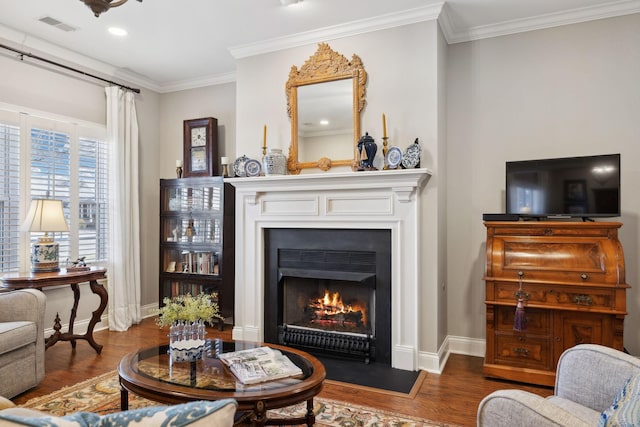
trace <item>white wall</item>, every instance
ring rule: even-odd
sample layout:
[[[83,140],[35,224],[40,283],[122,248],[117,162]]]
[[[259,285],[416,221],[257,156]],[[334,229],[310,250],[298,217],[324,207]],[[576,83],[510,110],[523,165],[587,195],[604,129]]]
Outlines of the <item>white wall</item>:
[[[619,234],[625,253],[627,282],[633,287],[627,293],[628,316],[625,322],[624,343],[631,353],[640,355],[640,333],[636,325],[640,323],[640,285],[638,281],[638,261],[640,198],[636,195],[640,178],[640,119],[640,14],[621,17],[448,46],[448,124],[447,199],[449,335],[483,338],[485,334],[484,284],[482,280],[485,258],[485,229],[482,222],[482,213],[504,212],[505,161],[512,160],[614,153],[622,153],[622,218],[612,218],[624,224]]]

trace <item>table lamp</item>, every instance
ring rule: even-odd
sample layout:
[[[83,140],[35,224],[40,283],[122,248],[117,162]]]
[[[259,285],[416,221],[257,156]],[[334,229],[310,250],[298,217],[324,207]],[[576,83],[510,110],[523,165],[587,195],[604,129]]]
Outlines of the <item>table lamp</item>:
[[[32,272],[52,272],[59,271],[59,250],[58,243],[54,241],[53,237],[48,235],[49,232],[68,232],[69,230],[65,219],[61,200],[42,199],[31,200],[30,208],[22,227],[22,231],[35,232],[45,232],[44,236],[39,237],[37,241],[32,243],[31,252],[31,257]]]

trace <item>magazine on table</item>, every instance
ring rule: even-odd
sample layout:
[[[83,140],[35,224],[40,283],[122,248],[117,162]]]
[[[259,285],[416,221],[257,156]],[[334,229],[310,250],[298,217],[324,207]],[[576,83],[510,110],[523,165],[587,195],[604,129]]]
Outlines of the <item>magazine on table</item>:
[[[218,354],[218,358],[229,367],[232,372],[242,384],[253,384],[290,377],[302,376],[302,370],[291,361],[288,357],[277,350],[266,346],[256,348]]]

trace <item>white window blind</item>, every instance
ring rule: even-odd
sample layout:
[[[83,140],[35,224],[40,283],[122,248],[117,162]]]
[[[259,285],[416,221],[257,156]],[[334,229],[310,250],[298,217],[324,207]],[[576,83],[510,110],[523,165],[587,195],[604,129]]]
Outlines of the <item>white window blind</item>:
[[[70,231],[52,233],[59,245],[61,265],[68,259],[72,261],[80,257],[85,257],[85,261],[93,264],[107,261],[108,239],[108,145],[106,141],[106,129],[99,127],[88,127],[66,121],[26,115],[24,120],[6,120],[7,112],[0,109],[0,219],[0,272],[17,271],[29,265],[29,244],[44,233],[29,233],[28,238],[21,240],[20,229],[22,218],[26,213],[31,199],[50,198],[62,200],[64,212]]]
[[[0,123],[0,242],[0,271],[16,271],[19,267],[19,234],[20,220],[19,215],[20,195],[19,184],[20,176],[19,172],[20,158],[20,130],[18,126]]]

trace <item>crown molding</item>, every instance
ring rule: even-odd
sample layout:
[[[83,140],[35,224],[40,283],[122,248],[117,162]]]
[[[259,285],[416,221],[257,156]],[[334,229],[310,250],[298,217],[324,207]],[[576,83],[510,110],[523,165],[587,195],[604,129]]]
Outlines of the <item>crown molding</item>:
[[[162,93],[167,93],[198,88],[203,87],[231,83],[236,82],[236,77],[235,72],[217,75],[205,76],[198,78],[177,81],[161,84],[159,92]]]
[[[579,8],[557,13],[550,13],[522,19],[507,21],[495,24],[479,26],[461,29],[456,29],[446,7],[440,17],[439,22],[448,43],[452,44],[501,36],[549,28],[632,14],[640,12],[640,0],[621,0],[602,5]]]
[[[274,38],[262,41],[228,48],[231,54],[236,59],[307,45],[329,40],[362,34],[425,21],[438,19],[445,1],[427,6],[350,22],[343,24],[322,28],[317,30],[298,33],[290,36]]]
[[[154,82],[139,75],[78,53],[61,47],[57,45],[24,33],[6,26],[0,25],[0,38],[20,49],[32,53],[44,56],[52,60],[59,60],[64,63],[76,65],[86,68],[86,72],[96,72],[105,78],[115,80],[124,80],[121,84],[140,86],[150,90],[159,91],[158,85]],[[29,61],[28,63],[33,65],[38,63]]]

